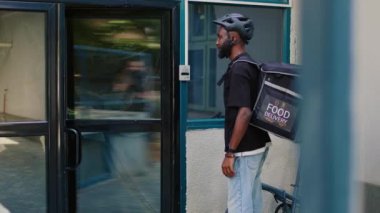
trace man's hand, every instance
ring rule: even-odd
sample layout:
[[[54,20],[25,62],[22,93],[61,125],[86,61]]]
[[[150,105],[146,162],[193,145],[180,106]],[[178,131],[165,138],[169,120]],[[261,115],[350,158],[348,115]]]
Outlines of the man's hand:
[[[222,164],[222,170],[223,174],[227,177],[233,177],[235,175],[233,165],[234,167],[234,162],[235,158],[233,157],[225,157]]]

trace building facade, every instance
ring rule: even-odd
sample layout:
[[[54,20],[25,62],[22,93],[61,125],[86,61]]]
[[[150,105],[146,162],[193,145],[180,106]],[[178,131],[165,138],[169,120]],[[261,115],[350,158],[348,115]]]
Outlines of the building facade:
[[[376,90],[375,73],[369,72],[378,54],[373,48],[378,32],[365,23],[376,24],[362,4],[355,0],[348,4],[341,0],[303,1],[297,0],[77,0],[17,0],[0,2],[0,212],[204,212],[224,212],[226,205],[226,179],[220,171],[223,154],[223,112],[222,89],[215,85],[226,69],[228,61],[218,59],[215,44],[217,27],[210,22],[225,13],[238,12],[250,17],[255,25],[254,36],[247,49],[254,58],[261,61],[279,61],[306,65],[301,87],[307,96],[304,106],[311,110],[303,110],[302,126],[306,128],[302,133],[302,145],[271,135],[273,143],[263,170],[263,182],[293,193],[300,158],[305,185],[301,186],[300,197],[317,212],[342,212],[334,210],[347,210],[353,212],[374,212],[377,207],[375,201],[380,194],[376,152],[379,146],[369,143],[377,139],[376,122],[380,119],[375,112],[379,102],[375,96],[362,95]],[[264,193],[265,212],[273,212],[278,205],[270,193]],[[323,68],[323,63],[332,63],[335,71]],[[333,144],[327,151],[322,148],[327,144]],[[343,140],[346,148],[339,148]],[[335,93],[330,93],[324,88],[329,88]],[[363,112],[372,112],[373,117]]]

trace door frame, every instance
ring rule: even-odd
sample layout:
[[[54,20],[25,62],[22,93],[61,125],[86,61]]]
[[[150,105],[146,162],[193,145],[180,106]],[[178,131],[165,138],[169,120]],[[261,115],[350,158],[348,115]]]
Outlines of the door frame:
[[[57,142],[58,134],[58,118],[57,91],[58,87],[57,82],[57,27],[56,23],[57,17],[57,5],[53,3],[31,3],[24,1],[20,2],[16,1],[1,1],[0,9],[5,10],[27,12],[41,12],[45,13],[45,30],[46,28],[45,37],[45,63],[46,81],[45,85],[46,99],[46,121],[9,122],[4,124],[0,124],[0,137],[14,137],[37,136],[45,135],[45,149],[50,151],[45,152],[46,166],[46,205],[49,212],[59,212],[59,197],[62,187],[60,179],[61,173],[58,154],[59,140]]]
[[[64,131],[66,126],[65,121],[65,98],[64,85],[66,77],[67,65],[67,51],[65,17],[66,8],[71,7],[80,6],[84,7],[89,6],[123,8],[141,8],[146,7],[166,10],[170,11],[169,26],[165,26],[170,30],[170,38],[169,42],[170,50],[170,70],[164,78],[170,80],[170,86],[167,88],[171,98],[163,100],[170,107],[163,111],[170,119],[169,125],[164,125],[162,131],[168,132],[166,140],[170,140],[170,146],[164,147],[161,153],[165,158],[165,165],[171,165],[167,170],[166,174],[170,175],[161,186],[168,189],[165,193],[161,193],[161,199],[165,199],[170,198],[168,203],[162,202],[163,208],[171,212],[179,212],[180,200],[180,178],[179,170],[180,166],[179,159],[180,144],[179,137],[179,84],[178,80],[179,54],[179,38],[180,30],[179,25],[180,3],[178,0],[158,2],[153,0],[114,0],[110,1],[96,0],[24,0],[4,1],[0,0],[0,9],[9,10],[46,12],[46,72],[46,111],[47,116],[46,121],[26,122],[12,122],[4,124],[0,124],[0,137],[21,136],[27,136],[44,135],[46,138],[46,155],[46,166],[47,206],[48,212],[68,212],[67,206],[65,180],[65,136]]]
[[[67,146],[65,144],[65,130],[69,127],[77,126],[84,129],[87,122],[89,125],[88,121],[78,122],[66,119],[67,94],[66,93],[66,82],[68,78],[68,63],[69,59],[68,52],[68,30],[66,25],[67,15],[67,11],[73,9],[85,9],[90,7],[100,9],[110,9],[114,8],[117,10],[133,10],[134,7],[140,9],[161,9],[167,11],[168,23],[163,23],[163,28],[169,31],[168,35],[170,39],[164,41],[170,49],[170,55],[162,55],[167,58],[162,61],[170,61],[170,65],[166,66],[170,69],[169,73],[162,69],[161,77],[161,81],[169,81],[165,89],[169,96],[161,96],[162,100],[161,105],[166,107],[161,107],[161,118],[167,117],[169,124],[161,122],[162,141],[171,141],[165,145],[162,142],[161,155],[161,210],[164,212],[179,212],[180,200],[180,195],[179,152],[180,148],[179,139],[179,85],[178,78],[179,56],[179,21],[179,6],[178,2],[163,2],[158,4],[148,1],[131,1],[131,4],[125,5],[119,5],[119,1],[113,1],[109,3],[94,1],[77,0],[75,4],[58,4],[58,27],[59,31],[58,40],[58,56],[59,60],[58,77],[58,81],[59,94],[58,99],[59,132],[60,142],[59,159],[61,167],[61,171],[65,171],[65,158]],[[68,201],[69,195],[65,188],[65,193],[62,199],[64,201],[59,208],[68,211]],[[66,174],[64,174],[61,182],[66,188]],[[98,128],[103,125],[96,125],[90,128]],[[145,123],[142,120],[141,124]]]

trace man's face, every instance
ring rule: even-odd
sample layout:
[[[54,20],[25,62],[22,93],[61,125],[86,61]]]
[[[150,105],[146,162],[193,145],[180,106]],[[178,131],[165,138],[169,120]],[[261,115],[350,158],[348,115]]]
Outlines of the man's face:
[[[218,28],[216,44],[217,47],[219,52],[218,53],[218,57],[221,58],[227,58],[230,56],[232,47],[233,45],[232,41],[230,38],[228,33],[225,28],[224,28],[220,26]]]

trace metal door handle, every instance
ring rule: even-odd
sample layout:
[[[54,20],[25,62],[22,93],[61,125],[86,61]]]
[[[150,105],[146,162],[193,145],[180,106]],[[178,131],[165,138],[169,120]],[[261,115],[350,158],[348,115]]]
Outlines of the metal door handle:
[[[71,170],[75,170],[80,165],[82,158],[82,148],[81,139],[81,135],[79,131],[73,128],[67,128],[66,131],[74,134],[75,136],[76,153],[75,156],[75,163],[73,167],[69,166],[67,166],[67,169]]]

